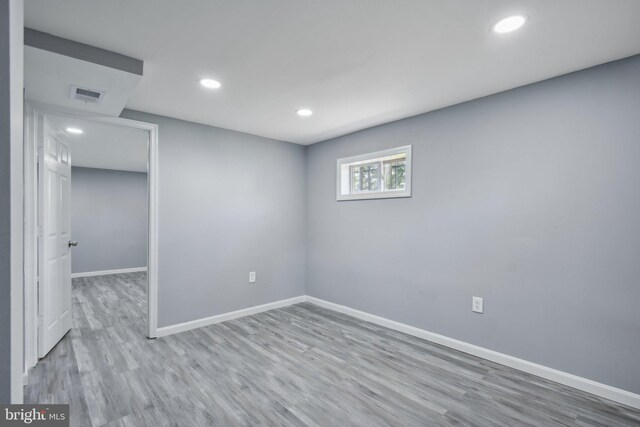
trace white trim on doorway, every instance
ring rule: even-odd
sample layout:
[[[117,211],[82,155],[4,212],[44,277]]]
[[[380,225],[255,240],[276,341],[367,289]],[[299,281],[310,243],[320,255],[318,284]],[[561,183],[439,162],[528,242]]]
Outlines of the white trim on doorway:
[[[148,131],[149,133],[148,176],[148,188],[149,216],[148,225],[149,229],[148,254],[148,260],[147,264],[148,272],[147,278],[148,284],[148,331],[147,336],[150,338],[157,338],[157,315],[158,293],[158,188],[159,182],[158,147],[158,125],[129,119],[112,117],[101,117],[94,120],[104,123],[108,123]]]
[[[82,272],[72,273],[71,276],[73,278],[77,278],[99,276],[105,275],[120,274],[139,272],[146,272],[148,267],[135,267],[133,268],[129,268],[108,270],[96,271]]]
[[[38,323],[37,308],[34,304],[37,300],[37,288],[38,250],[37,241],[38,237],[37,222],[37,189],[38,185],[37,178],[37,149],[36,145],[35,108],[32,104],[26,103],[24,110],[24,163],[23,167],[24,183],[24,259],[23,267],[24,275],[24,374],[37,363],[37,332]]]
[[[24,258],[25,332],[24,372],[37,364],[37,312],[37,238],[38,234],[37,223],[37,161],[36,130],[37,116],[48,114],[60,116],[76,117],[97,122],[147,131],[149,135],[148,156],[148,225],[149,229],[148,240],[147,280],[148,284],[148,323],[147,336],[154,339],[157,335],[157,305],[158,285],[157,281],[158,255],[158,125],[123,118],[98,116],[56,109],[46,105],[27,103],[25,107],[25,119],[26,127],[24,135],[24,195],[25,199],[24,226],[25,237]],[[143,271],[141,268],[120,270],[114,272]],[[104,274],[115,274],[111,271],[91,273]]]

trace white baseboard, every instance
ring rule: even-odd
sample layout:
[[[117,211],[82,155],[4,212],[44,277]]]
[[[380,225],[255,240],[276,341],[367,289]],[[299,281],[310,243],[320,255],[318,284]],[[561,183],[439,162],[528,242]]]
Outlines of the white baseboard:
[[[417,337],[497,363],[577,389],[635,408],[640,409],[640,395],[628,391],[613,387],[571,374],[501,353],[461,341],[411,326],[368,313],[313,297],[307,295],[304,301],[366,321]]]
[[[395,321],[310,296],[300,296],[235,311],[169,326],[158,328],[156,336],[161,337],[205,326],[304,302],[310,303],[394,330],[432,342],[540,377],[574,388],[635,408],[640,409],[640,395],[561,371],[491,350]]]
[[[111,270],[96,271],[88,272],[72,273],[71,278],[89,277],[96,276],[116,274],[130,273],[137,272],[146,272],[148,267],[133,267],[135,268],[130,268]]]
[[[251,307],[230,312],[190,321],[173,325],[157,328],[157,337],[160,337],[169,335],[226,321],[263,312],[304,302],[306,297],[304,296],[300,296],[291,298]]]

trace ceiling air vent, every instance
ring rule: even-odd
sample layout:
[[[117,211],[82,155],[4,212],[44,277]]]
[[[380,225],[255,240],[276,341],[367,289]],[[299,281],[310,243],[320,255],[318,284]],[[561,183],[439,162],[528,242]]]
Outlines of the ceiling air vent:
[[[83,101],[86,103],[90,103],[99,104],[105,96],[105,92],[102,92],[79,87],[77,86],[71,86],[71,98],[76,100]]]

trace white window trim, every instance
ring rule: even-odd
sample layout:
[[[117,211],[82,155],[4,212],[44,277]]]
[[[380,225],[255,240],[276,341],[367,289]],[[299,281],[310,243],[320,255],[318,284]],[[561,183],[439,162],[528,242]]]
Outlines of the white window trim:
[[[336,200],[339,201],[377,199],[396,198],[411,197],[412,156],[412,146],[408,145],[400,147],[359,155],[338,159],[336,166]],[[402,190],[384,190],[365,192],[354,194],[342,194],[343,176],[342,171],[343,165],[361,162],[366,163],[371,160],[392,156],[398,154],[406,154],[405,179],[405,188]],[[350,173],[347,173],[349,181],[349,188],[351,188]]]

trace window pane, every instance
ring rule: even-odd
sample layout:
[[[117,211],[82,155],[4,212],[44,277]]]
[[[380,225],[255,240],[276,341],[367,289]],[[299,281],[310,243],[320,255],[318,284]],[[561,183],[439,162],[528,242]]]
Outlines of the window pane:
[[[411,146],[404,146],[372,153],[358,155],[337,160],[336,200],[356,200],[382,198],[411,197]]]
[[[405,187],[405,177],[406,159],[395,159],[386,161],[383,163],[384,170],[385,186],[385,190],[403,190]]]
[[[361,165],[351,166],[351,177],[352,191],[353,193],[373,191],[379,191],[380,171],[380,164],[377,162]]]

